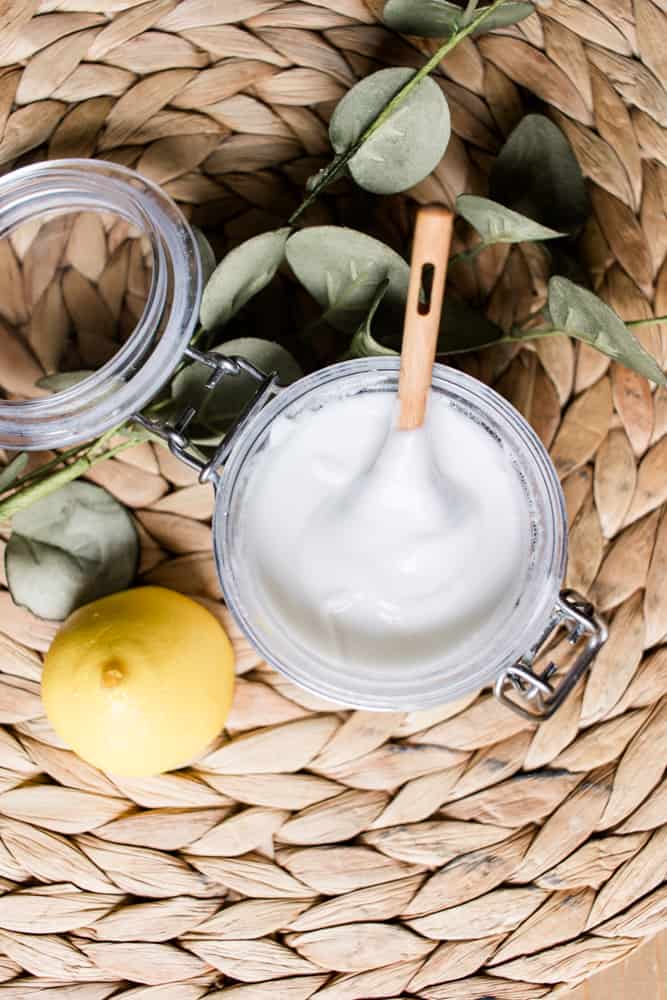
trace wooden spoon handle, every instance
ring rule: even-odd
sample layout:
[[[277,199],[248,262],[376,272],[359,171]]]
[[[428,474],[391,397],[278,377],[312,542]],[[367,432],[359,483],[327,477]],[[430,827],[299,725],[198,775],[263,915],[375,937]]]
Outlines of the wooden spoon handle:
[[[423,424],[428,394],[432,380],[432,370],[435,358],[454,216],[449,210],[438,206],[427,206],[418,210],[415,228],[406,311],[404,324],[399,385],[400,409],[398,427],[404,430],[416,429]],[[433,268],[429,301],[425,304],[419,302],[423,279],[431,266]]]

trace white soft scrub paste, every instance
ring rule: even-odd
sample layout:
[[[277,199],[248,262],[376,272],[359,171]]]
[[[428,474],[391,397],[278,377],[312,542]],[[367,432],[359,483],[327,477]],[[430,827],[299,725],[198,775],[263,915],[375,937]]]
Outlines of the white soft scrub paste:
[[[425,426],[415,431],[396,430],[396,398],[389,392],[368,392],[329,402],[320,408],[277,418],[250,475],[241,522],[243,561],[254,582],[258,603],[300,646],[330,662],[361,670],[410,668],[465,656],[465,647],[496,631],[512,611],[525,578],[529,546],[527,502],[516,471],[499,442],[441,395],[430,398]]]

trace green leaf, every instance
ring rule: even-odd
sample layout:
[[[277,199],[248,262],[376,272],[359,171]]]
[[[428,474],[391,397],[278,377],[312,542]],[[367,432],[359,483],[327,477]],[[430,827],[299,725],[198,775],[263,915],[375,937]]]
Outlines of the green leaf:
[[[353,334],[367,315],[379,286],[385,279],[389,279],[384,303],[390,310],[402,312],[407,295],[410,268],[400,256],[384,244],[362,233],[344,227],[322,226],[308,228],[295,233],[287,240],[286,251],[287,259],[296,276],[325,311],[325,320],[338,330]]]
[[[437,350],[440,355],[445,355],[468,352],[492,345],[505,336],[502,329],[486,317],[460,300],[449,297],[445,299],[443,315],[441,322]]]
[[[490,346],[504,338],[503,330],[483,315],[460,300],[449,297],[445,301],[444,309],[440,324],[437,348],[437,353],[439,357],[472,351]],[[382,298],[383,291],[381,287],[370,313],[353,338],[345,358],[387,355],[396,356],[399,351],[376,340],[371,330],[374,314]],[[400,347],[401,335],[390,338],[392,342]]]
[[[584,224],[590,213],[590,204],[582,173],[568,140],[555,124],[542,115],[532,114],[523,118],[511,134],[493,165],[490,176],[490,193],[492,198],[516,211],[558,231],[575,232]]]
[[[228,253],[214,271],[205,288],[201,302],[200,319],[202,325],[206,330],[225,325],[248,301],[271,281],[284,257],[285,245],[290,232],[289,226],[281,229],[259,235],[248,240]]]
[[[464,12],[462,7],[446,0],[388,0],[384,8],[383,19],[388,26],[401,33],[432,38],[448,37],[462,22]],[[525,2],[508,2],[490,14],[474,33],[476,35],[501,27],[505,27],[519,22],[534,12],[533,4]],[[488,8],[478,8],[474,15],[475,17]]]
[[[211,245],[204,233],[196,225],[190,225],[196,240],[199,252],[202,269],[202,282],[205,287],[216,266],[216,261],[215,254]]]
[[[496,29],[510,26],[520,22],[535,12],[535,6],[528,2],[507,2],[487,16],[480,26],[473,33],[474,37]],[[489,8],[481,7],[475,13],[475,18]]]
[[[386,278],[378,288],[370,308],[368,315],[355,334],[344,357],[345,360],[358,358],[378,356],[395,356],[399,353],[392,348],[384,346],[375,339],[372,333],[372,323],[378,308],[387,290],[389,282]]]
[[[409,268],[403,259],[382,243],[356,231],[337,227],[313,227],[296,233],[288,240],[286,252],[288,261],[299,279],[324,309],[324,319],[337,329],[355,334],[347,356],[368,356],[374,343],[374,353],[397,353],[388,346],[380,344],[372,335],[370,327],[381,303],[384,318],[389,321],[399,316],[402,324],[409,280]],[[484,316],[462,302],[450,297],[446,299],[440,327],[439,354],[450,354],[473,350],[492,344],[503,337],[503,331]],[[392,338],[392,342],[400,342],[400,338]]]
[[[180,413],[187,405],[197,406],[199,410],[196,421],[191,427],[191,438],[195,443],[208,445],[217,444],[234,420],[257,391],[258,383],[247,373],[225,375],[214,391],[205,395],[204,387],[211,370],[197,362],[186,367],[174,377],[171,388],[176,407]],[[277,372],[281,385],[287,385],[304,375],[303,371],[289,352],[279,344],[258,338],[241,338],[228,341],[214,348],[213,353],[244,358],[266,373]]]
[[[40,388],[47,389],[53,393],[57,393],[69,389],[95,373],[91,370],[82,370],[78,371],[74,371],[50,374],[39,379],[35,384]]]
[[[513,243],[542,240],[563,237],[565,234],[544,226],[523,215],[487,198],[470,195],[460,195],[456,201],[457,211],[477,230],[485,244],[506,243]]]
[[[28,462],[28,454],[24,452],[17,455],[0,471],[0,494],[11,488],[15,482],[22,474]]]
[[[446,37],[456,30],[462,19],[463,9],[456,4],[440,0],[387,0],[384,7],[383,20],[389,27],[398,32],[422,37],[435,38]]]
[[[614,311],[593,293],[560,276],[553,276],[549,282],[548,307],[554,327],[567,332],[572,336],[593,346],[598,350],[661,385],[667,385],[667,379],[656,361],[643,347],[631,331]]]
[[[104,490],[88,483],[72,482],[15,515],[13,521],[13,531],[6,549],[5,566],[9,588],[15,602],[43,618],[61,620],[79,606],[111,593],[127,588],[133,581],[137,568],[139,547],[136,529],[128,512]]]
[[[347,164],[353,178],[363,189],[380,194],[392,194],[406,190],[425,178],[438,164],[447,148],[451,131],[449,108],[441,88],[428,76],[416,86],[389,117],[363,144]],[[330,121],[329,136],[335,152],[340,155],[352,148],[395,95],[416,74],[414,69],[390,68],[373,73],[355,85],[338,103]]]

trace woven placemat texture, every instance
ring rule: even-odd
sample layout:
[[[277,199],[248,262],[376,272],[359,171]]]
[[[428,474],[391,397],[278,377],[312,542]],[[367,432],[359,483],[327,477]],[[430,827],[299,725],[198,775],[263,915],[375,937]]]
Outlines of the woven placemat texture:
[[[134,510],[142,539],[141,579],[196,595],[231,629],[238,655],[239,682],[227,733],[205,757],[183,772],[148,779],[116,780],[99,773],[61,746],[43,716],[39,693],[41,659],[56,628],[15,607],[6,589],[0,591],[0,992],[3,999],[186,1000],[218,995],[234,1000],[355,1000],[420,997],[430,1000],[535,1000],[622,958],[667,923],[667,649],[660,645],[667,632],[667,393],[593,351],[559,337],[514,352],[499,348],[465,361],[465,367],[506,394],[533,423],[552,454],[563,483],[572,529],[567,583],[592,597],[610,619],[610,639],[586,681],[558,714],[537,731],[483,694],[437,710],[406,714],[349,713],[305,694],[262,663],[235,629],[222,605],[210,545],[211,492],[165,452],[146,444],[94,469],[90,476]],[[344,0],[305,3],[268,0],[13,0],[0,6],[0,168],[58,156],[100,156],[131,165],[163,184],[195,221],[208,223],[223,248],[281,221],[298,202],[301,184],[328,156],[325,119],[353,80],[384,64],[417,65],[432,43],[402,39],[378,24],[381,3]],[[627,319],[667,313],[667,6],[664,0],[552,0],[519,26],[459,45],[438,77],[452,108],[454,135],[443,163],[414,197],[451,203],[461,191],[483,193],[491,159],[526,109],[541,108],[565,130],[591,183],[593,213],[580,247],[594,286]],[[544,301],[547,265],[539,249],[496,247],[450,278],[470,298],[489,293],[489,312],[505,326],[531,315]],[[410,223],[407,201],[362,198],[376,231],[399,246]],[[311,209],[310,220],[342,219],[359,212],[360,198],[344,186]],[[662,363],[667,362],[667,329],[646,328],[641,338]]]

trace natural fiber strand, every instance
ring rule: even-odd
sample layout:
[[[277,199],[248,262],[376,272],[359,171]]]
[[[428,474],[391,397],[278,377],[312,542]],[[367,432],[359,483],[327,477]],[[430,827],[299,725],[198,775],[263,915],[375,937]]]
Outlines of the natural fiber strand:
[[[210,544],[211,493],[168,454],[148,443],[94,469],[90,476],[135,511],[142,544],[141,579],[192,593],[231,630],[238,656],[238,688],[226,736],[186,771],[154,778],[112,780],[63,748],[43,717],[39,693],[41,658],[56,629],[0,596],[0,994],[8,1000],[67,995],[80,1000],[195,1000],[208,995],[240,1000],[344,1000],[397,995],[435,1000],[533,1000],[619,960],[667,924],[667,791],[663,771],[667,733],[667,600],[664,589],[667,542],[667,395],[589,348],[551,337],[517,352],[500,348],[461,361],[463,368],[495,385],[532,421],[552,454],[563,483],[571,526],[569,582],[595,599],[610,619],[610,641],[587,681],[556,718],[538,730],[499,708],[488,694],[420,714],[349,713],[300,691],[261,662],[222,607]],[[386,64],[417,65],[433,43],[396,37],[380,25],[381,3],[176,0],[24,0],[0,12],[0,164],[3,170],[46,157],[97,156],[135,167],[164,186],[194,222],[205,224],[219,252],[283,220],[297,204],[299,188],[327,156],[326,121],[335,102],[354,79]],[[628,320],[667,313],[667,114],[664,4],[553,0],[527,21],[460,46],[436,76],[451,102],[454,136],[442,165],[412,193],[416,200],[451,203],[463,191],[484,194],[490,159],[535,97],[565,132],[590,183],[594,211],[580,244],[593,286]],[[22,324],[27,304],[41,303],[63,338],[74,337],[82,362],[97,364],[136,315],[148,272],[127,233],[84,215],[53,242],[53,257],[30,253],[30,233],[2,246],[2,323]],[[545,303],[547,264],[540,249],[493,247],[469,267],[452,269],[451,281],[464,296],[488,296],[489,314],[505,326],[526,321]],[[362,223],[404,252],[410,220],[407,199],[363,203],[344,185],[311,209],[311,220]],[[13,392],[27,392],[53,364],[37,308],[23,345],[13,339]],[[667,362],[665,327],[640,331],[650,351]],[[106,317],[102,339],[85,335],[89,311]]]

